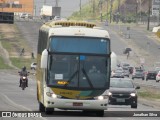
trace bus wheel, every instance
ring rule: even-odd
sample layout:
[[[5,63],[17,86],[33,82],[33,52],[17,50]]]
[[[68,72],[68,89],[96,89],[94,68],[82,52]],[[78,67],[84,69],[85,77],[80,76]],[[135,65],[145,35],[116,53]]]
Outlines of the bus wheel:
[[[52,114],[54,112],[54,108],[45,108],[45,113],[48,114]]]
[[[39,111],[41,112],[45,112],[45,108],[43,104],[40,102],[39,103]]]
[[[100,110],[102,111],[96,111],[96,115],[99,117],[103,117],[104,115],[104,110]]]

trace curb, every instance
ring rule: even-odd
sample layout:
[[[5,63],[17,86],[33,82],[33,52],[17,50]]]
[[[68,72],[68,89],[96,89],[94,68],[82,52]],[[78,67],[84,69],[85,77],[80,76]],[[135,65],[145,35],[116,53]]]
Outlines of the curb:
[[[143,105],[148,106],[154,108],[160,109],[160,101],[150,100],[149,100],[142,98],[139,97],[138,100],[138,102],[142,104]]]

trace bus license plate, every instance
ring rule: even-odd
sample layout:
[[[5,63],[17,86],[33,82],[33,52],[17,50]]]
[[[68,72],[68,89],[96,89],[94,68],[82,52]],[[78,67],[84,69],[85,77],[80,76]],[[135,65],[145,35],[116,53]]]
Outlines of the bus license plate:
[[[73,106],[83,106],[83,103],[77,102],[73,102]]]

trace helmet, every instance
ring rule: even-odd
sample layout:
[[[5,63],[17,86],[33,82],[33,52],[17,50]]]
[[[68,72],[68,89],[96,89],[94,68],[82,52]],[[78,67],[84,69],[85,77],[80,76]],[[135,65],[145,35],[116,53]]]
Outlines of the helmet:
[[[25,66],[21,69],[24,71],[26,71],[26,67]]]

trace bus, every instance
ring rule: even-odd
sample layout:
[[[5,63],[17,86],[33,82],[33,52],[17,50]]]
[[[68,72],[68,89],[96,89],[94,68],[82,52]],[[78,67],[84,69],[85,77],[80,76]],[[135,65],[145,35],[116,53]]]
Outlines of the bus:
[[[39,36],[37,54],[37,68],[36,72],[37,88],[37,99],[39,103],[39,111],[48,114],[54,113],[55,108],[67,110],[79,110],[92,112],[99,116],[104,116],[104,110],[107,110],[108,100],[108,95],[107,90],[109,89],[111,68],[111,55],[110,40],[109,33],[105,30],[101,29],[94,24],[89,22],[63,21],[52,21],[46,23],[42,25],[39,31]]]

